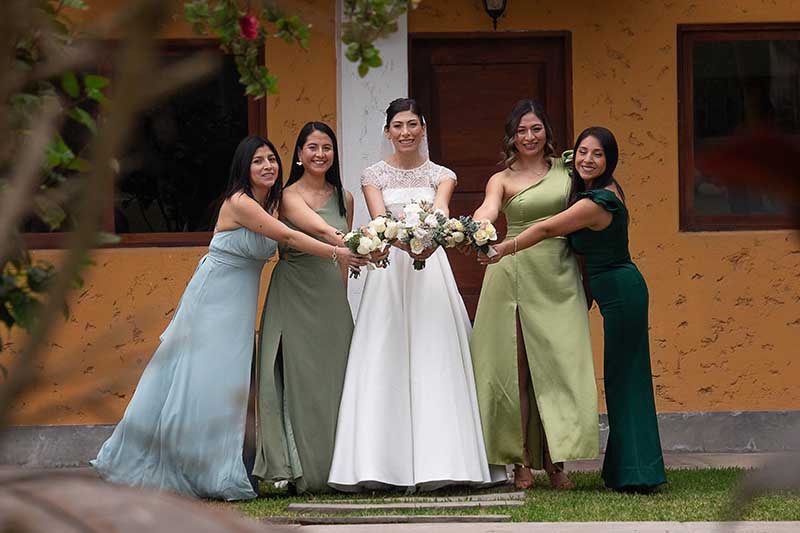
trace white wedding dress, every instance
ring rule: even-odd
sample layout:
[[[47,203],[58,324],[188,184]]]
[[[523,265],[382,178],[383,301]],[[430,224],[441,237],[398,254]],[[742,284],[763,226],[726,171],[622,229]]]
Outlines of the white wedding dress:
[[[444,250],[439,247],[427,260],[424,270],[414,271],[412,260],[403,250],[391,247],[389,267],[368,272],[352,338],[344,387],[340,408],[329,485],[341,491],[355,491],[364,488],[403,487],[413,490],[431,490],[450,484],[481,484],[505,480],[505,470],[495,468],[491,476],[485,452],[469,346],[471,326]],[[438,183],[456,177],[451,170],[427,160],[422,166],[409,170],[397,169],[382,161],[364,169],[361,183],[381,189],[386,209],[397,214],[410,201],[433,201]]]

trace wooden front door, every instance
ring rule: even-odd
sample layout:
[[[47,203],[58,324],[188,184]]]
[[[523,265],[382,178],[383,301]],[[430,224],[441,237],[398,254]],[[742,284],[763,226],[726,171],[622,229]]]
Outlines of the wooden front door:
[[[472,214],[482,201],[487,180],[501,168],[497,164],[501,157],[505,119],[515,102],[522,98],[533,98],[543,104],[552,123],[558,152],[571,147],[572,136],[570,36],[568,32],[514,33],[411,34],[409,47],[410,67],[410,96],[418,100],[429,118],[428,135],[432,160],[453,169],[458,177],[458,185],[450,205],[452,216]],[[473,258],[451,250],[449,256],[458,286],[472,320],[475,313],[484,270]],[[505,231],[505,220],[500,220],[498,225],[502,235]]]

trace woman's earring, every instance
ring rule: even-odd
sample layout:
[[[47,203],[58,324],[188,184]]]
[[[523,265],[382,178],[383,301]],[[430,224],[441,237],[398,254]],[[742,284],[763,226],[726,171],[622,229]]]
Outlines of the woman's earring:
[[[302,162],[298,160],[295,164],[300,167],[301,166],[303,166]]]

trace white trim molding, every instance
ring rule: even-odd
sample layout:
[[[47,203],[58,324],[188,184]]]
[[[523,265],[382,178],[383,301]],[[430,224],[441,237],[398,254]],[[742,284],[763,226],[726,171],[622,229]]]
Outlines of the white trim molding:
[[[390,101],[396,98],[408,96],[408,51],[407,18],[404,14],[398,21],[398,31],[375,43],[381,54],[384,66],[370,70],[365,78],[358,76],[357,65],[345,58],[345,47],[341,41],[341,24],[343,13],[343,0],[337,0],[336,40],[337,44],[337,132],[344,185],[353,195],[355,200],[354,227],[365,224],[369,217],[360,186],[360,177],[363,169],[377,161],[380,153],[381,128],[385,120],[384,112]],[[368,274],[364,271],[359,278],[348,280],[348,296],[354,318],[357,314],[364,282]]]

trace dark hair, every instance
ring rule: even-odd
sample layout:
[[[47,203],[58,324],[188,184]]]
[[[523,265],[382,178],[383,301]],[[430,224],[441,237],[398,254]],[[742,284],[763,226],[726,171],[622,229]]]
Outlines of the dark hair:
[[[265,199],[263,206],[269,213],[276,208],[281,198],[283,172],[281,160],[277,150],[271,141],[261,136],[248,136],[241,141],[235,151],[230,168],[228,181],[223,198],[228,199],[238,192],[242,192],[255,200],[250,179],[250,169],[253,158],[257,150],[263,146],[267,146],[275,155],[278,165],[278,170],[276,180]]]
[[[539,102],[529,99],[522,99],[517,102],[512,109],[506,120],[505,127],[505,134],[504,138],[500,164],[509,169],[518,158],[518,151],[515,145],[516,133],[523,116],[529,113],[534,113],[541,121],[544,127],[546,136],[546,143],[544,149],[544,158],[552,157],[555,153],[555,143],[553,137],[552,128],[544,108]]]
[[[401,112],[407,111],[411,112],[419,117],[423,125],[426,125],[426,120],[420,106],[416,100],[409,98],[399,98],[391,101],[385,112],[386,114],[386,121],[385,128],[389,127],[394,116]]]
[[[299,133],[295,145],[289,179],[287,180],[286,187],[287,187],[298,181],[304,172],[302,165],[297,165],[300,162],[298,153],[306,143],[307,139],[312,132],[318,131],[327,135],[331,138],[333,146],[334,158],[333,163],[325,175],[325,180],[335,187],[335,193],[338,199],[339,211],[342,216],[346,216],[346,206],[344,196],[344,191],[341,180],[339,155],[337,141],[336,137],[333,131],[327,124],[320,122],[307,122]]]
[[[571,205],[577,201],[577,193],[586,191],[586,183],[580,176],[575,166],[579,146],[586,138],[591,136],[597,138],[603,148],[607,167],[602,175],[592,180],[590,190],[606,188],[609,184],[614,184],[617,188],[623,201],[625,200],[624,191],[613,175],[618,162],[619,152],[617,142],[612,132],[605,127],[593,126],[583,130],[577,138],[574,146],[573,159],[569,164],[568,168],[571,178],[571,189],[567,205]]]

